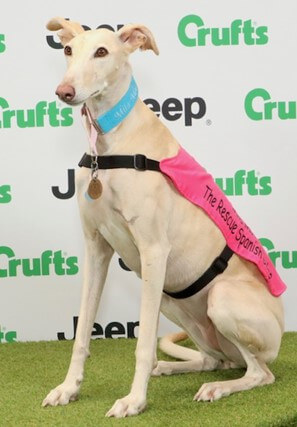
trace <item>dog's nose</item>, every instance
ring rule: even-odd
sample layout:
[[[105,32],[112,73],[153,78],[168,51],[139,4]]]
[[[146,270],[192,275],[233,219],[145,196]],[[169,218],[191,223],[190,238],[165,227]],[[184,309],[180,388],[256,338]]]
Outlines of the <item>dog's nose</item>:
[[[73,86],[69,85],[63,85],[63,84],[58,86],[55,93],[60,99],[66,102],[72,101],[75,96],[75,90]]]

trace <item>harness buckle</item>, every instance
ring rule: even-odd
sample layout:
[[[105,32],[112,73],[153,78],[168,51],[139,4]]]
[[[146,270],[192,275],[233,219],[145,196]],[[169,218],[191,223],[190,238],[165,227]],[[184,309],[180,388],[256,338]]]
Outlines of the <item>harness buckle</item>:
[[[221,274],[228,266],[228,261],[227,261],[223,258],[219,256],[214,261],[212,265],[212,267],[215,271],[217,274]]]
[[[134,168],[139,171],[145,171],[147,168],[147,158],[145,155],[141,154],[135,154],[134,157]]]

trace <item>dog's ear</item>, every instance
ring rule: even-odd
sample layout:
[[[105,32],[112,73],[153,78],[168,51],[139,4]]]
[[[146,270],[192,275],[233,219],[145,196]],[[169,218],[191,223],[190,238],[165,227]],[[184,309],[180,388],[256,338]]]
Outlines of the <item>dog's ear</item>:
[[[79,23],[72,21],[65,20],[64,18],[60,17],[56,17],[52,19],[47,23],[46,27],[51,31],[55,31],[62,30],[58,32],[58,35],[60,39],[63,46],[64,46],[73,38],[84,31],[84,29]]]
[[[145,50],[149,49],[153,50],[156,55],[158,55],[159,51],[153,36],[149,29],[142,25],[130,24],[121,28],[117,33],[120,39],[123,43],[128,53],[132,53],[134,51],[138,48]]]

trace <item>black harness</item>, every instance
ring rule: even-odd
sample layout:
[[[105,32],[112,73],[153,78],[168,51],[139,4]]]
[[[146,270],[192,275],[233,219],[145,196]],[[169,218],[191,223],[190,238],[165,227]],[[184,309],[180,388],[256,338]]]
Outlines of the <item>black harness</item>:
[[[144,155],[140,154],[130,155],[122,155],[100,156],[92,156],[85,153],[81,159],[78,165],[81,167],[91,168],[92,164],[95,159],[98,164],[98,169],[110,169],[123,168],[134,169],[140,171],[150,170],[157,171],[161,172],[159,165],[159,162],[148,158]]]
[[[149,170],[161,172],[159,162],[148,158],[144,155],[140,154],[130,155],[92,156],[85,153],[79,163],[80,167],[92,168],[92,165],[95,159],[98,165],[98,169],[110,169],[123,168],[134,169],[138,171],[142,171]],[[224,271],[228,266],[228,260],[233,256],[233,252],[227,244],[221,253],[212,263],[199,279],[185,289],[179,292],[168,292],[164,290],[163,292],[173,298],[178,299],[182,299],[187,298],[195,294],[201,290],[212,281],[215,277],[224,272]],[[129,271],[131,270],[124,264],[123,259],[119,259],[119,263],[122,268]]]

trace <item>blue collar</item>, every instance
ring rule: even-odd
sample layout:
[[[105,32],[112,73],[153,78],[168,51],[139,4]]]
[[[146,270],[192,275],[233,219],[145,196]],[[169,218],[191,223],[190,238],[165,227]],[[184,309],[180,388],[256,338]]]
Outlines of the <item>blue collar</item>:
[[[125,94],[116,105],[102,115],[97,118],[96,122],[103,134],[107,133],[120,124],[128,115],[134,107],[138,98],[138,88],[135,81],[133,77],[132,77],[129,88]]]

